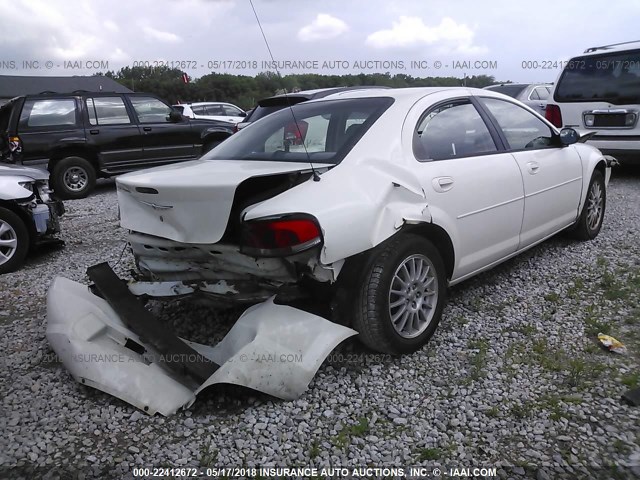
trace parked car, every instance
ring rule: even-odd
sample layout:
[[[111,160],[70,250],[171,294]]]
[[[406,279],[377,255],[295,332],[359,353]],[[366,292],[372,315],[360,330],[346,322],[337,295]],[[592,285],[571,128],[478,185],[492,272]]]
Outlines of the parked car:
[[[439,323],[447,288],[493,266],[568,228],[580,239],[592,239],[599,233],[603,221],[610,167],[599,150],[581,143],[574,129],[559,130],[512,98],[487,90],[457,88],[347,90],[271,114],[249,129],[243,130],[198,161],[128,174],[116,179],[122,227],[131,231],[129,238],[142,281],[163,283],[164,289],[142,287],[141,293],[160,296],[197,291],[225,301],[256,302],[277,294],[292,298],[327,292],[341,322],[351,322],[363,343],[375,350],[391,353],[412,352],[426,343]]]
[[[185,118],[160,99],[152,95],[143,93],[105,93],[78,92],[71,94],[42,94],[17,97],[0,108],[0,159],[5,162],[41,167],[50,170],[52,187],[61,198],[84,198],[93,188],[97,177],[106,177],[143,168],[194,159],[226,139],[234,131],[228,122]]]
[[[300,91],[286,94],[282,94],[260,100],[256,106],[251,110],[247,112],[246,118],[236,125],[236,131],[241,130],[251,123],[256,121],[270,114],[289,106],[309,100],[323,98],[332,94],[344,91],[377,88],[387,89],[391,87],[379,86],[374,87],[368,86],[353,86],[351,87],[337,87]]]
[[[219,102],[192,102],[194,103],[180,104],[171,106],[188,118],[205,119],[229,122],[235,124],[244,120],[247,114],[241,109],[235,105],[229,103]]]
[[[582,54],[567,61],[555,84],[552,94],[552,102],[548,106],[545,117],[557,127],[568,126],[592,135],[588,143],[598,148],[604,153],[612,155],[622,163],[640,165],[640,126],[638,119],[640,112],[640,41],[589,48]]]
[[[549,95],[553,86],[552,84],[542,84],[538,83],[528,84],[521,84],[508,83],[483,87],[486,89],[498,92],[509,96],[518,100],[527,105],[534,110],[544,115],[546,108]]]
[[[53,196],[49,188],[48,180],[49,174],[45,171],[39,169],[0,164],[0,274],[11,272],[19,268],[22,264],[30,249],[45,243],[63,243],[53,235],[60,233],[59,218],[64,212],[64,205]]]

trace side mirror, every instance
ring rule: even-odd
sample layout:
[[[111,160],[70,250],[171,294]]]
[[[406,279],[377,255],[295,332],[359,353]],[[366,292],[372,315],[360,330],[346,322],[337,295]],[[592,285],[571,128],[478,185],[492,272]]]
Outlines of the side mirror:
[[[560,141],[563,146],[567,146],[579,142],[580,136],[577,131],[572,128],[564,128],[560,131],[559,138],[560,136]]]
[[[172,122],[176,123],[182,121],[183,116],[176,110],[171,110],[168,117],[169,121]]]
[[[246,117],[247,115],[247,113],[243,111],[244,112],[239,113],[238,117],[239,116],[242,117]]]

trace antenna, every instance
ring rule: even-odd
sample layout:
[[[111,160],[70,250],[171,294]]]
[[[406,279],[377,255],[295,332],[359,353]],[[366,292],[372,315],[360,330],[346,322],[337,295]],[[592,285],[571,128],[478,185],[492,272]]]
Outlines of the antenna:
[[[283,80],[282,76],[277,67],[277,63],[274,58],[254,5],[253,0],[249,0],[251,6],[259,27],[271,59],[273,65],[279,78]],[[292,115],[299,137],[304,139],[304,137],[301,130],[290,100],[285,87],[284,89],[284,95],[287,100],[287,104]],[[314,167],[304,141],[303,139],[302,144],[309,164],[310,164],[314,181],[320,181],[320,177]],[[288,146],[285,145],[286,151],[288,151]],[[282,81],[283,87],[285,83]]]

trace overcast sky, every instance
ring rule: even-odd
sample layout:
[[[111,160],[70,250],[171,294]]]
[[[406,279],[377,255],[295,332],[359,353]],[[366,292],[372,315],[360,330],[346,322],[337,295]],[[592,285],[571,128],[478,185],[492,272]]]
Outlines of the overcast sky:
[[[560,69],[551,62],[570,58],[588,47],[637,39],[640,2],[627,2],[608,9],[600,0],[538,0],[534,2],[496,1],[355,0],[351,1],[253,0],[275,61],[305,61],[305,69],[281,68],[281,73],[314,73],[329,74],[385,72],[425,76],[494,75],[498,80],[527,81],[554,81]],[[194,77],[215,71],[252,75],[264,69],[262,63],[270,58],[249,0],[112,0],[108,2],[85,0],[0,0],[0,75],[82,75],[104,70],[107,61],[110,71],[139,62],[169,62]],[[86,69],[86,61],[96,61]]]

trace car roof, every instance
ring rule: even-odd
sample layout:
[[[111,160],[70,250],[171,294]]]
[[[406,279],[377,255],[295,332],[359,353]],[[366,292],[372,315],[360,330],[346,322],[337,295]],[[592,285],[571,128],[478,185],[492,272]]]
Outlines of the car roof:
[[[624,42],[613,44],[594,47],[587,48],[581,55],[576,55],[581,57],[586,56],[597,55],[605,53],[622,52],[629,50],[633,50],[640,49],[640,39],[635,41]]]
[[[227,102],[220,102],[214,101],[216,102],[211,101],[213,102],[190,102],[185,104],[191,106],[210,105],[227,105],[236,106],[232,104]]]

